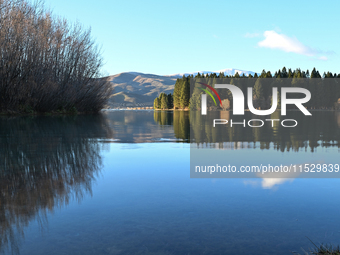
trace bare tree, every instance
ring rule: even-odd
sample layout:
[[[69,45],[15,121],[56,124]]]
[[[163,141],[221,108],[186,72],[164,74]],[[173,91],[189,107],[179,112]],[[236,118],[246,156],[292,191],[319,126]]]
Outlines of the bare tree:
[[[25,0],[0,0],[0,111],[17,111],[34,110],[39,112],[54,111],[60,109],[70,110],[75,109],[82,112],[91,111],[98,111],[102,109],[111,92],[110,86],[104,79],[100,79],[100,70],[102,63],[100,51],[91,37],[91,29],[85,30],[78,24],[71,26],[66,20],[55,17],[49,12],[44,9],[42,3],[32,4]]]

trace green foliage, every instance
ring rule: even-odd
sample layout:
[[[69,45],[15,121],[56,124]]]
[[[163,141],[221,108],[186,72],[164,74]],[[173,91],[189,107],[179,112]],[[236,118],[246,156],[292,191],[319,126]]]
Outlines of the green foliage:
[[[197,88],[195,88],[192,95],[190,99],[190,109],[192,110],[196,110],[200,109],[201,105],[201,94],[203,94],[202,90],[200,90]]]
[[[173,95],[173,100],[174,108],[176,109],[180,108],[180,99],[181,91],[181,87],[183,83],[183,80],[186,78],[184,77],[181,79],[177,79],[176,83],[175,84]]]
[[[180,99],[180,106],[183,110],[184,109],[189,107],[190,93],[190,84],[187,78],[186,78],[181,88]]]
[[[160,96],[160,108],[163,109],[168,109],[168,97],[165,93],[161,93]]]
[[[314,67],[311,73],[310,79],[311,78],[321,78],[321,74],[320,76],[319,71],[316,71],[315,67]]]
[[[158,96],[160,97],[155,98],[154,103],[154,109],[164,109],[162,110],[168,109],[172,109],[173,107],[173,97],[171,93],[167,95],[168,94],[162,93]]]
[[[160,101],[158,97],[156,97],[154,101],[154,109],[160,109]]]
[[[175,84],[173,95],[168,94],[167,103],[165,98],[159,102],[159,108],[164,109],[182,109],[189,108],[193,110],[200,110],[202,90],[195,88],[190,92],[190,78],[204,78],[209,85],[214,86],[217,78],[227,80],[224,83],[232,84],[240,88],[246,97],[248,87],[253,87],[254,107],[260,107],[266,109],[270,108],[272,103],[272,87],[278,87],[278,108],[280,108],[281,98],[280,92],[282,85],[283,78],[291,78],[291,83],[287,86],[307,88],[311,93],[313,98],[304,105],[310,109],[326,109],[333,108],[335,103],[340,97],[340,84],[333,78],[340,78],[340,74],[334,74],[330,72],[325,72],[322,78],[319,72],[314,68],[310,73],[309,70],[304,71],[299,68],[293,69],[284,67],[276,71],[274,75],[269,71],[263,70],[260,75],[257,74],[245,76],[237,73],[233,76],[226,76],[222,73],[217,74],[213,73],[204,75],[199,73],[195,76],[191,75],[187,77],[178,78]],[[233,98],[230,90],[220,90],[218,92],[222,100],[229,99],[229,104],[233,105]],[[209,95],[207,101],[208,106],[216,107],[213,101]],[[290,93],[291,98],[298,98],[302,94],[296,93]],[[275,79],[258,79],[260,78],[277,78]],[[248,105],[245,99],[245,108]],[[309,78],[303,80],[300,78]],[[162,96],[159,96],[160,101]]]
[[[171,93],[170,93],[167,95],[168,99],[168,108],[171,109],[173,108],[173,97]]]

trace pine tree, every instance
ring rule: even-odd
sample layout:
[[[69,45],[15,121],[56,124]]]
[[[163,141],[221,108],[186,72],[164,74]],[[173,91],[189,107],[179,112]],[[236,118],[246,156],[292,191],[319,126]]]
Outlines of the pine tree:
[[[171,93],[169,93],[168,96],[168,109],[172,109],[173,107],[173,97]]]
[[[173,104],[175,109],[180,108],[180,102],[181,88],[183,84],[183,78],[181,79],[177,79],[176,83],[175,84],[173,95]]]
[[[281,78],[282,76],[280,68],[275,76],[277,78]]]
[[[190,93],[190,86],[189,82],[187,78],[185,78],[185,80],[181,89],[180,94],[180,106],[183,110],[184,109],[188,107],[189,107]]]
[[[262,78],[266,78],[267,73],[266,73],[265,69],[263,69],[260,76],[258,77]]]
[[[321,78],[321,74],[320,76],[319,71],[316,70],[315,67],[314,67],[311,73],[311,78]]]
[[[294,74],[291,69],[290,67],[288,70],[288,78],[293,78]]]
[[[160,107],[160,102],[158,97],[156,97],[154,101],[154,109],[159,109]]]
[[[287,78],[288,76],[288,75],[286,67],[284,67],[282,68],[281,77],[283,78]]]
[[[163,109],[168,109],[168,97],[165,93],[161,93],[160,98],[160,108]]]
[[[272,78],[272,75],[270,71],[269,70],[266,74],[266,78]]]

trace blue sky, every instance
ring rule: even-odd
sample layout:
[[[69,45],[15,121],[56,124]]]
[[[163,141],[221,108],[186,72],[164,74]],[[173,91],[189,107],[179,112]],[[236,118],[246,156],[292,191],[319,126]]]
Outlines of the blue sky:
[[[45,0],[45,6],[53,10],[54,14],[63,17],[72,22],[78,21],[86,27],[91,27],[93,36],[102,49],[104,61],[103,71],[105,75],[131,71],[159,74],[160,75],[204,70],[213,71],[228,68],[234,68],[251,71],[260,72],[264,69],[274,72],[284,66],[291,68],[311,69],[315,67],[321,72],[328,71],[340,73],[340,35],[338,31],[340,22],[340,1],[213,1],[156,1],[152,0],[140,1],[128,0],[124,1],[100,0],[96,1],[84,0]]]

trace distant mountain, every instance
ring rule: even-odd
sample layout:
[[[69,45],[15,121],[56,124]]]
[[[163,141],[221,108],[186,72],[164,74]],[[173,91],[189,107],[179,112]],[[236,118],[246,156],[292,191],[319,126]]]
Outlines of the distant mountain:
[[[216,71],[200,71],[188,73],[181,73],[169,75],[166,76],[173,77],[182,77],[183,75],[187,76],[190,75],[197,75],[198,73],[203,74],[207,74],[216,73],[218,74],[222,72],[223,73],[226,75],[234,75],[238,72],[239,75],[241,75],[244,73],[247,77],[249,74],[254,75],[255,73],[256,72],[242,70],[238,69],[234,69],[231,68],[227,69],[223,69]]]
[[[168,94],[173,92],[174,86],[176,79],[186,75],[196,74],[199,72],[186,73],[167,75],[162,75],[148,74],[136,72],[125,72],[122,73],[106,77],[107,80],[112,83],[114,89],[113,93],[108,102],[107,107],[109,108],[128,107],[149,106],[153,106],[153,101],[159,94],[163,92]],[[245,75],[251,74],[254,76],[255,72],[247,71],[236,69],[223,69],[216,71],[200,71],[201,74],[224,72],[225,75],[234,75],[237,71],[241,76],[244,72]]]
[[[114,89],[113,94],[108,102],[108,108],[112,108],[132,106],[134,107],[139,106],[152,106],[154,100],[159,94],[163,92],[168,94],[173,92],[174,87],[177,77],[167,76],[162,76],[151,74],[147,74],[135,72],[127,72],[107,77],[107,80],[111,82]]]

